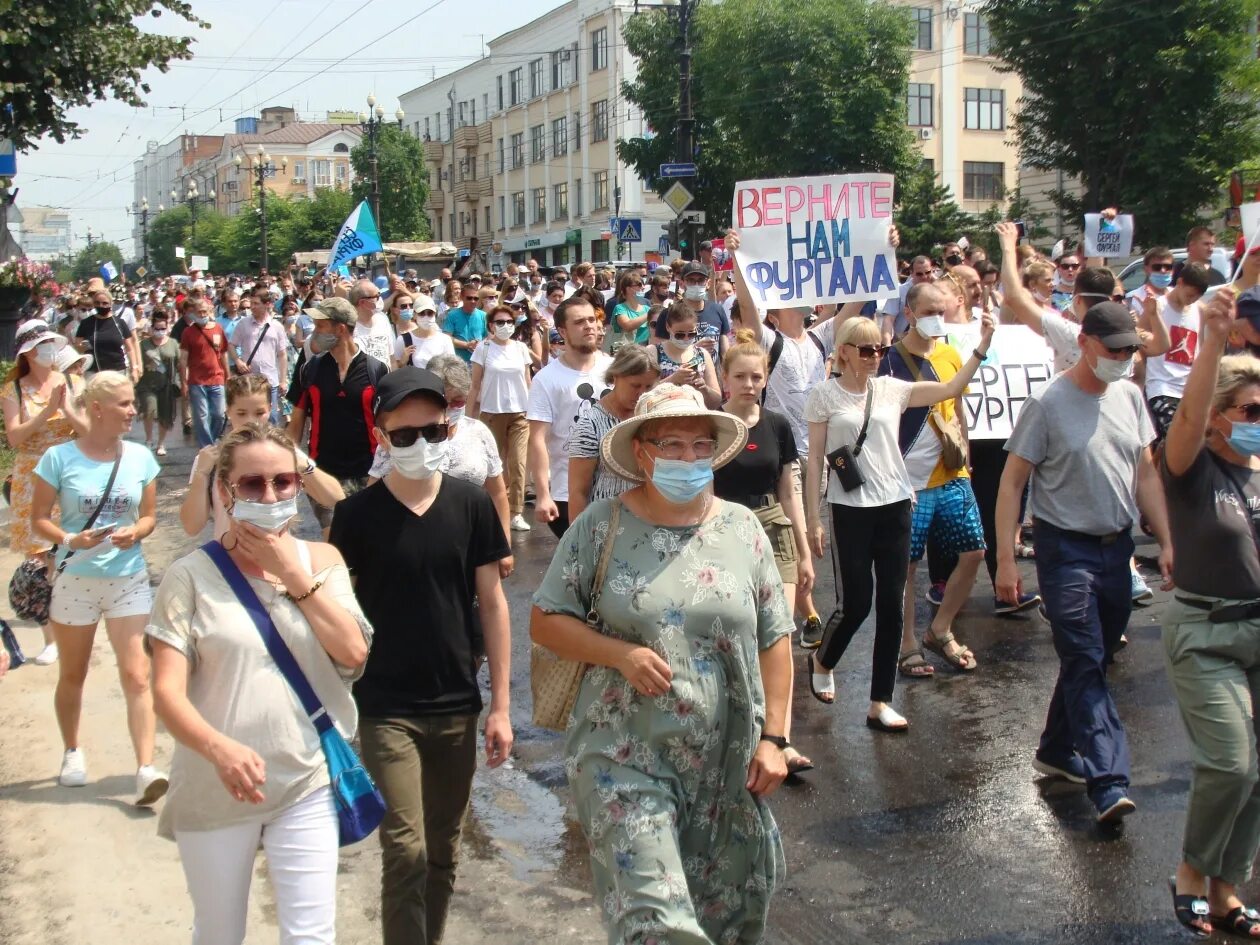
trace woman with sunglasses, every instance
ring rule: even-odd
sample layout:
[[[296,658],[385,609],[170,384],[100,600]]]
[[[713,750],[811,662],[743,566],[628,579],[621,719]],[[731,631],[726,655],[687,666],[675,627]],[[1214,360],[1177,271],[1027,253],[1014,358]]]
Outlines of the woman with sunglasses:
[[[804,495],[819,495],[825,465],[831,469],[831,456],[842,447],[852,449],[860,483],[847,490],[834,470],[828,473],[827,499],[831,509],[838,582],[844,588],[842,611],[826,627],[821,647],[811,655],[810,690],[819,701],[831,705],[835,698],[833,671],[875,602],[876,626],[867,727],[884,732],[907,732],[910,723],[891,707],[903,627],[903,597],[908,564],[913,490],[897,440],[903,411],[911,407],[927,407],[960,396],[987,354],[995,324],[991,316],[982,318],[980,340],[973,354],[948,384],[931,381],[908,382],[888,376],[876,376],[884,349],[876,322],[862,317],[851,318],[837,329],[835,360],[838,373],[812,390],[803,413],[809,425],[809,454]],[[804,509],[808,535],[814,555],[821,559],[825,548],[817,503],[807,502]],[[856,443],[865,424],[866,432],[859,453]]]
[[[714,363],[707,352],[697,344],[699,337],[699,324],[697,311],[687,302],[677,302],[670,305],[665,313],[666,340],[662,343],[654,343],[648,349],[659,372],[661,384],[668,383],[693,387],[699,391],[709,409],[718,409],[722,399]]]
[[[266,856],[282,942],[334,942],[339,832],[327,766],[318,734],[269,654],[253,620],[207,551],[197,550],[171,564],[162,581],[146,631],[154,659],[153,692],[158,713],[176,741],[169,796],[158,822],[159,835],[176,842],[194,910],[193,942],[242,943],[256,852],[261,845]],[[296,540],[289,529],[298,514],[302,459],[282,430],[248,423],[225,438],[218,448],[214,487],[217,502],[228,510],[228,529],[219,538],[233,565],[242,573],[340,733],[352,740],[359,721],[349,685],[362,674],[373,632],[358,605],[345,564],[333,545]]]
[[[198,535],[213,515],[213,538],[220,539],[227,533],[230,523],[228,510],[212,486],[222,444],[216,443],[201,449],[194,460],[190,474],[188,491],[180,507],[180,521],[186,533],[193,536]],[[268,379],[258,374],[232,376],[226,386],[226,411],[227,433],[233,433],[251,424],[267,425],[270,414],[270,392]],[[297,451],[304,490],[323,506],[330,508],[346,497],[344,490],[336,478],[317,468],[301,449]]]
[[[526,458],[529,428],[525,413],[528,404],[532,359],[529,348],[514,337],[517,328],[512,307],[501,303],[491,312],[489,344],[480,345],[472,354],[471,389],[467,414],[470,419],[480,419],[494,436],[507,488],[511,530],[529,532],[530,526],[523,515],[526,478]]]
[[[511,304],[516,322],[516,330],[512,338],[525,344],[530,351],[531,359],[531,377],[550,361],[550,347],[548,343],[548,333],[541,312],[531,298],[527,296]]]
[[[167,778],[153,766],[155,723],[149,680],[149,661],[141,644],[153,597],[141,543],[155,529],[158,462],[144,445],[124,440],[136,416],[135,393],[130,379],[120,372],[101,371],[88,382],[81,397],[88,428],[77,440],[53,446],[44,453],[35,469],[31,514],[32,532],[58,548],[57,566],[63,568],[53,585],[49,614],[59,653],[60,672],[53,704],[65,748],[59,780],[62,786],[77,787],[87,784],[86,760],[79,739],[82,696],[98,623],[104,618],[109,641],[115,653],[137,765],[137,805],[153,805],[166,792]],[[53,519],[54,506],[60,508],[59,522]]]
[[[628,270],[618,278],[616,290],[617,303],[612,313],[611,351],[615,352],[616,348],[628,341],[641,345],[647,345],[650,339],[650,327],[648,318],[649,306],[642,298],[643,280],[637,270]]]

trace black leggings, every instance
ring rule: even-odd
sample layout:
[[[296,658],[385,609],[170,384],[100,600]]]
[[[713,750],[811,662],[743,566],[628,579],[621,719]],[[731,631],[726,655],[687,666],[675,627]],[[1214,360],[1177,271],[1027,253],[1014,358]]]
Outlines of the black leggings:
[[[843,595],[840,620],[829,623],[830,632],[824,636],[818,658],[823,667],[832,668],[839,662],[858,629],[869,615],[874,597],[876,621],[870,700],[889,703],[893,695],[903,622],[903,597],[908,565],[912,501],[905,501],[874,507],[855,507],[832,504],[833,541]]]

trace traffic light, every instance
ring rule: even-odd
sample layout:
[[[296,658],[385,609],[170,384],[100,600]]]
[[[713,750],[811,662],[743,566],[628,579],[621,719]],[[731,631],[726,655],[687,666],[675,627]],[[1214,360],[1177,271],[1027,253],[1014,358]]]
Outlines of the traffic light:
[[[678,219],[674,219],[662,225],[662,229],[665,233],[670,247],[678,247],[679,233],[680,228]]]

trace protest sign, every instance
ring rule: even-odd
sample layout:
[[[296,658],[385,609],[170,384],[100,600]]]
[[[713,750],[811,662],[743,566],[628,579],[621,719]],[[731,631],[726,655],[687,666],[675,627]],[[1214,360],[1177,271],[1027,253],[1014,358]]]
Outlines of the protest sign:
[[[735,257],[759,308],[769,309],[892,297],[898,295],[897,265],[888,230],[892,223],[893,176],[884,174],[852,174],[739,182],[735,189],[732,218],[741,238]]]
[[[996,329],[988,355],[977,371],[963,399],[969,437],[974,440],[1006,440],[1010,435],[1024,402],[1047,385],[1054,376],[1051,352],[1043,338],[1025,326],[1000,326]],[[969,325],[947,325],[949,343],[956,348],[965,365],[979,339],[979,324]]]
[[[1123,258],[1130,256],[1133,240],[1134,224],[1132,214],[1117,214],[1113,220],[1104,219],[1099,213],[1089,213],[1084,215],[1084,250],[1087,257]]]
[[[185,259],[185,252],[184,247],[180,246],[176,246],[174,249],[174,257],[177,259]]]
[[[333,244],[327,269],[334,272],[355,257],[380,251],[383,247],[368,201],[362,201],[351,213],[342,226]]]
[[[1242,234],[1248,246],[1260,245],[1260,202],[1243,203],[1239,208],[1241,220]]]
[[[190,270],[204,271],[209,269],[209,261],[208,256],[202,255],[192,255],[189,266]]]
[[[715,272],[733,271],[734,265],[734,260],[733,255],[726,247],[725,242],[725,238],[712,239],[712,252],[713,268]]]

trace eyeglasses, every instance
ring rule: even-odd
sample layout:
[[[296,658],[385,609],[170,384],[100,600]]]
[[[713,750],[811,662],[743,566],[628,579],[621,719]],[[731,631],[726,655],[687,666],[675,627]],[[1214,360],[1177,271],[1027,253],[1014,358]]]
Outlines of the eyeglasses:
[[[1069,271],[1074,271],[1079,270],[1081,264],[1075,263],[1059,263],[1058,268]]]
[[[462,295],[462,300],[466,302],[469,301],[476,302],[479,300],[479,296],[475,295]]]
[[[361,296],[359,301],[374,301],[382,297],[378,294],[370,296]]]
[[[671,332],[671,339],[677,342],[692,341],[698,338],[698,331],[693,331],[689,332]]]
[[[856,349],[861,357],[869,359],[879,357],[887,350],[887,346],[881,345],[865,345],[849,344],[848,346]]]
[[[516,323],[512,320],[506,320],[498,319],[491,322],[492,326],[512,326]]]
[[[1245,418],[1248,423],[1256,423],[1260,422],[1260,403],[1252,403],[1231,405],[1230,409],[1240,410],[1243,411]]]
[[[301,476],[296,472],[278,474],[273,478],[253,474],[243,475],[234,483],[229,484],[229,489],[234,497],[252,502],[259,502],[264,499],[268,485],[273,487],[276,499],[282,500],[294,497],[301,487]]]
[[[402,427],[391,430],[383,431],[390,445],[399,448],[409,448],[421,437],[428,443],[439,443],[445,441],[448,437],[449,430],[446,422],[429,424],[418,427]]]
[[[1141,349],[1141,345],[1132,345],[1115,348],[1108,347],[1108,351],[1114,355],[1124,355],[1128,357],[1132,357],[1138,353]]]
[[[663,439],[651,439],[644,441],[657,449],[664,459],[677,460],[683,458],[689,448],[694,456],[700,459],[711,458],[715,451],[718,440],[711,438],[703,438],[690,441],[679,438],[667,438]]]
[[[1168,262],[1170,263],[1150,263],[1150,269],[1154,272],[1171,272],[1174,268],[1174,263]]]

